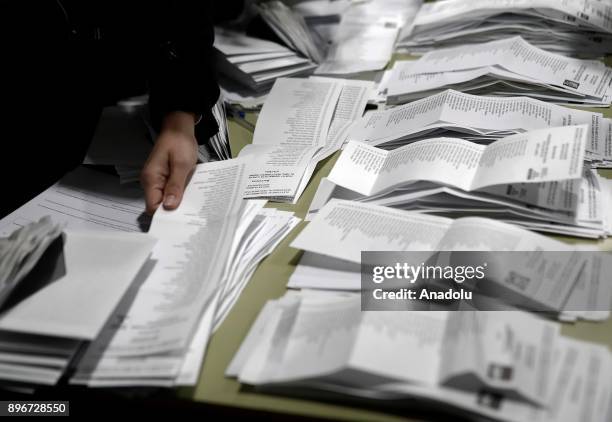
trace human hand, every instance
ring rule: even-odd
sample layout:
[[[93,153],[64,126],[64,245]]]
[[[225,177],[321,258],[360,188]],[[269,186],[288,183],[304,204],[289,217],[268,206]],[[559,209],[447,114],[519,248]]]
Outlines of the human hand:
[[[165,209],[176,209],[181,202],[185,187],[195,168],[197,161],[197,143],[194,132],[195,118],[194,114],[183,112],[173,112],[166,116],[156,143],[147,160],[141,173],[141,183],[145,192],[146,210],[147,214],[153,214],[162,202]]]

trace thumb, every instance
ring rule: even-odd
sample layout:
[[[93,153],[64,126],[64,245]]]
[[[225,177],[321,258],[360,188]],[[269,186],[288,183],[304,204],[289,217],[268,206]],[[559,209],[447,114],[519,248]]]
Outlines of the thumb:
[[[185,162],[180,161],[171,163],[170,170],[170,175],[164,189],[164,194],[163,205],[165,209],[169,209],[171,210],[177,208],[181,202],[186,184],[193,170],[193,166]]]

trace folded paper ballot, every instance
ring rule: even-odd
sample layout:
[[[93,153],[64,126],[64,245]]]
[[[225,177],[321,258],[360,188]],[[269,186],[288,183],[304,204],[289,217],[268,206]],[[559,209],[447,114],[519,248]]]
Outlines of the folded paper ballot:
[[[371,82],[316,77],[307,79],[281,78],[276,82],[265,103],[259,116],[253,139],[253,143],[242,150],[240,157],[249,157],[250,164],[247,170],[248,181],[245,192],[245,198],[264,198],[278,201],[295,202],[300,196],[314,172],[317,163],[340,148],[345,137],[345,133],[351,123],[361,116],[369,98],[369,93],[373,86]]]
[[[332,198],[345,199],[451,217],[476,216],[488,217],[507,222],[532,230],[579,237],[596,238],[605,237],[612,233],[612,225],[607,210],[612,200],[612,182],[600,176],[593,170],[585,170],[581,179],[568,180],[560,182],[522,183],[493,186],[471,192],[430,182],[417,182],[377,195],[362,195],[354,191],[337,186],[326,178],[322,179],[311,204],[308,215],[308,220]]]
[[[612,357],[606,347],[561,337],[553,324],[519,312],[418,312],[410,311],[364,312],[360,310],[359,296],[334,292],[320,293],[303,291],[288,293],[282,298],[268,302],[259,315],[227,370],[225,375],[267,391],[295,395],[306,392],[317,397],[354,397],[374,403],[381,402],[414,407],[416,398],[420,407],[442,410],[454,416],[510,421],[572,422],[579,419],[594,422],[610,412]]]
[[[349,142],[329,175],[330,181],[364,195],[373,195],[417,181],[427,181],[456,187],[468,191],[496,185],[512,183],[556,181],[581,178],[588,126],[581,125],[537,130],[504,138],[485,146],[456,138],[435,138],[412,143],[391,151],[387,151],[361,143]]]
[[[399,312],[388,311],[374,312],[361,312],[359,295],[343,297],[320,298],[310,301],[307,294],[298,306],[295,320],[290,328],[289,337],[276,368],[268,374],[265,366],[258,375],[239,379],[250,384],[284,383],[320,377],[341,380],[358,379],[360,373],[379,378],[381,382],[403,382],[430,385],[447,385],[457,389],[478,390],[485,388],[539,404],[546,405],[546,390],[539,387],[538,382],[548,369],[559,330],[557,325],[520,312]],[[514,355],[512,348],[529,348],[537,354],[532,358]],[[398,360],[394,357],[399,349],[410,353],[411,359]],[[507,376],[497,377],[491,373],[497,367],[511,373]],[[328,320],[326,330],[322,325],[324,318]]]
[[[593,167],[609,167],[612,162],[612,119],[604,118],[602,114],[568,108],[525,97],[511,97],[505,98],[473,95],[452,90],[442,92],[410,103],[382,111],[369,112],[353,124],[347,135],[347,140],[361,141],[387,149],[391,149],[417,140],[443,136],[457,137],[484,144],[509,135],[535,129],[550,127],[584,124],[588,124],[590,128],[585,157]]]
[[[529,43],[545,50],[569,56],[592,58],[597,58],[612,52],[612,24],[609,17],[612,12],[612,5],[605,1],[595,0],[562,1],[554,0],[500,0],[442,0],[434,2],[428,2],[421,7],[414,21],[414,27],[399,40],[398,47],[413,52],[424,52],[436,48],[440,48],[491,41],[518,35],[526,39]]]
[[[394,105],[425,97],[448,88],[484,95],[509,96],[523,95],[555,103],[608,107],[612,101],[612,69],[599,61],[575,59],[548,52],[534,46],[519,36],[492,42],[461,46],[429,52],[416,61],[402,63],[394,67],[393,73],[388,85],[388,93]]]

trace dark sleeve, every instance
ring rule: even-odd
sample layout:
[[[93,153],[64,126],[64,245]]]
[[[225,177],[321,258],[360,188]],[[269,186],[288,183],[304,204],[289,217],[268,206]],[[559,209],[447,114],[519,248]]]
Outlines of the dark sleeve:
[[[151,68],[149,105],[154,124],[159,128],[163,116],[170,112],[177,111],[192,112],[203,117],[198,127],[198,132],[210,136],[218,131],[215,120],[212,116],[211,109],[219,97],[219,88],[215,77],[213,48],[214,34],[210,1],[194,0],[163,1],[149,2],[149,7],[156,8],[152,17],[156,39]]]

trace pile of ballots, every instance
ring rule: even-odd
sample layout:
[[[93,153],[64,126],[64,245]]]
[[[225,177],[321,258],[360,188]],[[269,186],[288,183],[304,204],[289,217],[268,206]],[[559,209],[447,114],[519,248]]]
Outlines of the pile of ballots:
[[[609,319],[612,294],[612,286],[607,275],[612,269],[612,256],[608,253],[588,250],[493,219],[478,217],[465,217],[454,219],[356,201],[335,199],[324,206],[292,243],[292,247],[305,251],[288,284],[290,288],[327,290],[360,291],[364,294],[364,310],[409,310],[414,308],[449,310],[476,309],[483,311],[520,309],[534,312],[538,315],[566,321],[582,320],[601,321]],[[403,262],[418,268],[434,263],[443,266],[450,261],[456,269],[460,264],[488,262],[481,278],[468,280],[450,274],[451,280],[440,274],[419,272],[409,278],[401,277],[369,281],[367,266]],[[401,296],[381,301],[381,292],[403,292],[412,288],[418,296],[406,298]],[[434,291],[443,293],[446,302],[437,300]],[[362,251],[383,251],[376,255],[362,255]]]
[[[453,47],[460,45],[487,42],[518,35],[522,36],[531,44],[545,50],[568,56],[587,58],[596,58],[612,53],[612,3],[604,0],[443,0],[423,4],[415,20],[412,32],[398,43],[399,47],[414,53],[425,52],[437,48]]]
[[[233,159],[198,165],[186,190],[180,207],[173,211],[158,209],[154,215],[149,234],[159,240],[152,252],[154,263],[143,277],[124,298],[100,335],[88,345],[77,364],[71,383],[93,387],[196,385],[209,338],[227,316],[261,260],[270,253],[298,222],[291,212],[263,209],[265,201],[244,201],[242,197],[247,162],[243,159]]]
[[[0,242],[0,268],[7,268],[4,286],[16,286],[1,309],[0,318],[0,383],[31,387],[42,384],[54,385],[63,377],[72,383],[93,386],[159,386],[194,385],[197,381],[209,337],[225,319],[258,265],[299,222],[292,212],[264,208],[265,200],[243,201],[247,160],[233,159],[198,165],[191,179],[179,209],[171,212],[158,208],[147,234],[140,232],[144,202],[143,193],[133,186],[119,185],[117,177],[82,167],[0,221],[0,232],[9,236]],[[18,277],[49,240],[51,244],[26,277],[17,284]],[[67,228],[62,232],[45,215]]]
[[[147,261],[156,240],[146,234],[89,232],[63,230],[62,226],[46,217],[21,227],[6,238],[0,239],[0,265],[2,277],[2,304],[0,310],[0,384],[4,387],[27,387],[35,385],[52,385],[58,382],[83,346],[96,338],[131,284]]]
[[[483,144],[487,144],[503,137],[531,130],[549,127],[586,124],[590,127],[586,146],[585,159],[592,168],[606,168],[612,166],[612,119],[604,117],[602,113],[569,108],[526,97],[498,97],[473,95],[452,90],[447,90],[397,107],[385,110],[368,112],[365,116],[355,122],[349,130],[346,139],[365,143],[385,149],[393,149],[420,140],[443,136],[455,137]]]
[[[217,51],[217,65],[220,75],[219,81],[226,101],[230,103],[252,103],[254,108],[263,105],[263,96],[269,91],[277,78],[311,74],[317,65],[311,60],[284,46],[274,42],[249,36],[239,32],[227,29],[216,28],[214,46]]]
[[[522,312],[420,311],[388,311],[362,312],[360,294],[300,291],[288,293],[280,299],[269,301],[262,310],[226,371],[226,375],[264,391],[324,398],[358,400],[362,403],[384,403],[395,407],[442,413],[449,419],[560,422],[595,422],[607,419],[612,401],[612,357],[607,347],[562,336],[558,324]]]
[[[309,77],[311,78],[279,78],[275,83],[258,117],[252,143],[241,150],[240,157],[249,157],[250,163],[247,174],[248,181],[244,194],[244,198],[255,198],[294,203],[300,198],[312,176],[318,163],[340,149],[345,137],[345,133],[352,123],[362,115],[374,84],[368,81],[333,78]]]
[[[484,43],[464,45],[430,51],[417,60],[396,62],[389,81],[387,103],[396,105],[422,98],[449,88],[478,95],[513,96],[525,96],[559,104],[596,107],[609,107],[612,101],[612,69],[600,61],[576,59],[546,51],[531,44],[519,36]]]
[[[533,230],[589,238],[600,238],[608,236],[612,230],[608,209],[612,199],[612,183],[584,165],[584,148],[589,132],[587,124],[535,130],[506,137],[486,145],[456,138],[445,137],[422,140],[388,151],[363,143],[351,141],[346,146],[327,179],[321,182],[311,206],[311,214],[333,198],[348,199],[451,217],[474,216],[485,216]]]

